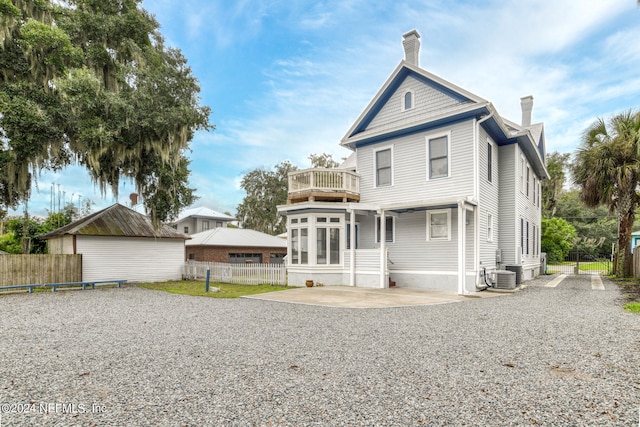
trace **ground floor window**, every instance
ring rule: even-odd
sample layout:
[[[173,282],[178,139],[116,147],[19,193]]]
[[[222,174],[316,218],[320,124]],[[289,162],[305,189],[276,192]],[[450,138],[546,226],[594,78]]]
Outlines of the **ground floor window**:
[[[262,263],[262,254],[254,253],[229,253],[229,263]]]
[[[308,228],[292,228],[291,231],[291,264],[308,264]]]
[[[450,209],[444,210],[435,210],[427,212],[427,240],[451,240],[451,220]]]
[[[335,217],[318,217],[316,220],[316,264],[340,264],[340,229],[339,227],[340,219]]]
[[[285,254],[279,254],[271,253],[269,262],[272,264],[282,264],[284,261]]]
[[[385,242],[394,242],[394,217],[385,217]],[[381,218],[376,216],[376,242],[379,243],[380,241],[380,234],[381,234],[380,230]]]
[[[346,225],[346,249],[351,249],[351,225],[350,223]],[[359,231],[359,224],[355,224],[355,249],[358,249]]]

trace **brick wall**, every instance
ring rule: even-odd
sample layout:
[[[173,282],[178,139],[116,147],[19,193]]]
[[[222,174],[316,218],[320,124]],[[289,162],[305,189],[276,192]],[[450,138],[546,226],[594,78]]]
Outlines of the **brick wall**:
[[[286,255],[287,252],[286,248],[267,248],[245,247],[231,247],[209,246],[185,246],[185,259],[190,260],[190,254],[194,254],[194,261],[219,262],[229,262],[229,253],[243,253],[262,254],[263,263],[269,263],[271,253],[272,254],[279,254]]]

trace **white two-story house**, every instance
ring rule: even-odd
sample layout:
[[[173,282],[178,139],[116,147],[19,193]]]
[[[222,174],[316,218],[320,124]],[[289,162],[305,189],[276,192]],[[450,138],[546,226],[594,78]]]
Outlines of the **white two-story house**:
[[[501,117],[490,102],[419,67],[420,36],[416,30],[404,35],[405,57],[342,139],[341,145],[354,152],[340,169],[311,169],[292,172],[289,176],[289,199],[286,205],[279,206],[279,213],[287,217],[288,241],[287,265],[290,285],[303,286],[308,279],[326,285],[344,285],[383,288],[389,286],[454,290],[461,294],[475,291],[498,270],[520,270],[524,280],[536,277],[540,269],[541,180],[549,178],[545,166],[545,145],[543,124],[531,124],[532,96],[522,98],[522,123],[517,124]]]

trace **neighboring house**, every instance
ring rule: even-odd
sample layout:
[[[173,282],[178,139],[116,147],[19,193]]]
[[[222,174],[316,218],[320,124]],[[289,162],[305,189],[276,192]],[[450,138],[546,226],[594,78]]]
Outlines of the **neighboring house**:
[[[248,229],[230,228],[223,227],[210,230],[192,235],[190,240],[186,243],[185,251],[187,260],[230,263],[282,263],[287,251],[287,240],[279,237]]]
[[[185,234],[189,235],[221,227],[227,227],[227,224],[237,219],[233,217],[205,207],[199,207],[195,208],[190,208],[183,211],[178,218],[175,224],[178,231]]]
[[[523,270],[524,280],[539,275],[540,259],[541,181],[546,178],[544,129],[542,124],[531,124],[532,97],[522,97],[522,124],[517,124],[501,117],[491,103],[419,67],[420,36],[415,30],[404,35],[405,57],[341,141],[341,145],[354,151],[340,169],[309,169],[289,173],[289,203],[278,207],[279,213],[286,216],[289,239],[287,262],[289,285],[301,286],[308,280],[334,285],[385,287],[394,282],[398,286],[454,290],[461,294],[475,291],[484,281],[484,275],[509,267]]]
[[[634,231],[636,232],[632,232],[631,241],[631,253],[633,253],[634,249],[636,246],[640,245],[640,231]]]
[[[159,230],[154,230],[149,217],[119,204],[114,205],[94,213],[42,236],[48,243],[48,252],[54,254],[82,254],[82,281],[97,280],[126,279],[131,282],[177,280],[181,279],[182,268],[184,264],[184,252],[185,242],[189,237],[164,224]]]

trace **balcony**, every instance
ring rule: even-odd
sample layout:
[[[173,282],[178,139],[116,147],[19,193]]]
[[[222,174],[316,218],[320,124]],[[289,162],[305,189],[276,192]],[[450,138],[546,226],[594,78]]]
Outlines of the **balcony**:
[[[359,187],[359,175],[353,172],[337,169],[323,169],[315,168],[292,172],[288,173],[288,203],[296,203],[308,201],[349,202],[353,201],[357,202],[360,200]]]

